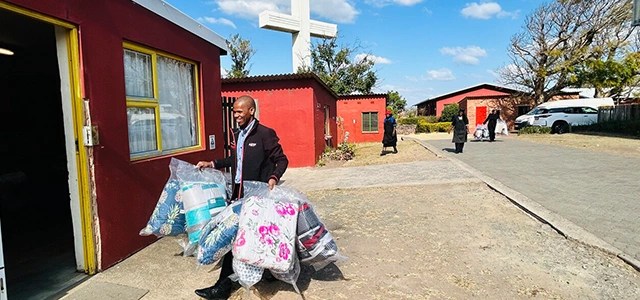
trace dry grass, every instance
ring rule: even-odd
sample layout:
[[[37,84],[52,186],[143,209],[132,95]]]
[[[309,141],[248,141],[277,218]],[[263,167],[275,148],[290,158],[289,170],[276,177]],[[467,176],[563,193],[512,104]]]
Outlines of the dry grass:
[[[568,147],[593,150],[602,152],[619,154],[629,156],[640,156],[640,139],[624,137],[615,137],[586,134],[565,134],[559,135],[556,134],[552,135],[520,135],[515,138],[526,141],[556,145]]]
[[[403,141],[399,140],[397,145],[398,153],[388,153],[381,156],[382,147],[382,143],[361,143],[356,145],[355,155],[355,159],[345,162],[340,162],[334,161],[327,163],[325,167],[350,167],[374,165],[400,163],[429,160],[434,160],[438,158],[435,155],[414,141],[408,140]],[[392,151],[392,147],[388,147],[387,150]]]

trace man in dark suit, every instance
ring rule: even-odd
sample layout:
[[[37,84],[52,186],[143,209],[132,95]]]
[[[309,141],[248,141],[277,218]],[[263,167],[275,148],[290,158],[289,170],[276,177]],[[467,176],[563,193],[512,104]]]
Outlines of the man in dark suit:
[[[233,183],[233,194],[230,201],[235,201],[243,197],[243,184],[244,180],[267,182],[270,189],[274,187],[285,172],[288,165],[288,160],[281,147],[278,136],[274,130],[259,123],[254,116],[256,108],[254,99],[249,96],[240,96],[233,105],[233,115],[240,129],[234,131],[231,146],[233,150],[231,157],[208,162],[202,161],[196,165],[201,168],[222,168],[231,167]],[[219,278],[215,285],[194,291],[199,296],[206,299],[228,299],[232,290],[232,285],[229,276],[233,274],[232,262],[234,257],[230,252],[224,256]]]

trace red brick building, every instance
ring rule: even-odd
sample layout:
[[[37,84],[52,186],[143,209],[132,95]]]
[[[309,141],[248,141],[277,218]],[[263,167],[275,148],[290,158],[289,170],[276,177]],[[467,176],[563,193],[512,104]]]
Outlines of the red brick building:
[[[346,132],[350,133],[347,141],[356,143],[365,142],[381,142],[383,137],[383,121],[385,117],[387,94],[371,94],[369,95],[356,95],[340,96],[337,103],[338,113],[338,125],[339,123],[338,141],[343,142]]]
[[[66,0],[0,0],[0,47],[12,51],[15,55],[0,55],[0,88],[3,94],[3,116],[0,120],[0,137],[3,141],[2,156],[12,158],[0,165],[0,178],[13,178],[10,185],[0,191],[3,237],[9,294],[22,292],[10,285],[17,280],[11,273],[24,267],[14,255],[28,256],[34,262],[29,264],[48,272],[62,270],[54,276],[64,282],[52,284],[58,287],[73,283],[76,269],[89,273],[105,269],[155,241],[155,237],[140,237],[138,233],[148,221],[169,174],[168,166],[171,156],[193,162],[224,156],[222,148],[210,149],[208,137],[222,136],[220,56],[226,54],[226,40],[161,0],[96,0],[88,1]],[[47,289],[48,279],[26,285],[36,289]],[[51,242],[65,261],[53,260]],[[39,275],[40,269],[28,271]]]
[[[499,110],[502,119],[506,121],[509,126],[512,127],[516,117],[529,111],[531,108],[529,101],[524,92],[509,88],[487,83],[484,83],[435,97],[417,104],[418,112],[421,115],[441,115],[442,111],[446,105],[458,103],[461,108],[465,109],[470,123],[470,129],[475,129],[476,124],[481,124],[492,109]]]
[[[249,95],[256,99],[258,108],[256,116],[262,124],[272,128],[277,132],[284,151],[290,162],[289,167],[299,167],[314,166],[323,152],[326,146],[336,147],[337,137],[336,115],[337,111],[336,103],[338,96],[314,74],[310,73],[303,74],[294,74],[255,76],[235,79],[224,79],[222,85],[222,95],[228,97],[238,97],[244,95]]]

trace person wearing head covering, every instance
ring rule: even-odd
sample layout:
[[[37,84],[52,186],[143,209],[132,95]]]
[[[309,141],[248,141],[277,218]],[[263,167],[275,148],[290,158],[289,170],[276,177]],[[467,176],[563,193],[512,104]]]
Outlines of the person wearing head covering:
[[[451,124],[453,132],[453,137],[452,142],[455,143],[455,153],[463,153],[464,143],[467,141],[468,127],[469,122],[464,109],[460,109],[457,115],[453,117]]]
[[[496,132],[496,127],[498,119],[500,119],[499,113],[498,113],[494,108],[489,115],[487,117],[483,123],[483,124],[487,124],[488,122],[488,127],[490,139],[490,143],[491,142],[495,141]]]
[[[383,139],[382,144],[383,142],[383,149],[381,155],[386,154],[386,147],[393,147],[393,153],[397,153],[397,138],[396,125],[397,127],[396,121],[392,114],[391,110],[386,110],[386,116],[384,120],[384,130]]]

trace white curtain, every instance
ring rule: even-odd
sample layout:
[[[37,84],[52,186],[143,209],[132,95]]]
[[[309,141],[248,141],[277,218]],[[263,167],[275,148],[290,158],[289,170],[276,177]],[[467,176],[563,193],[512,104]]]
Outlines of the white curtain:
[[[151,151],[157,150],[157,143],[156,128],[155,124],[156,120],[154,108],[146,108],[128,107],[127,110],[128,123],[129,141],[130,153],[133,155]]]
[[[167,150],[183,148],[197,145],[198,141],[198,128],[196,112],[196,104],[194,82],[194,65],[158,55],[157,60],[158,88],[160,109],[161,131],[163,150]]]
[[[152,60],[150,55],[125,49],[124,54],[125,80],[126,95],[132,97],[139,97],[154,98],[153,89]]]

